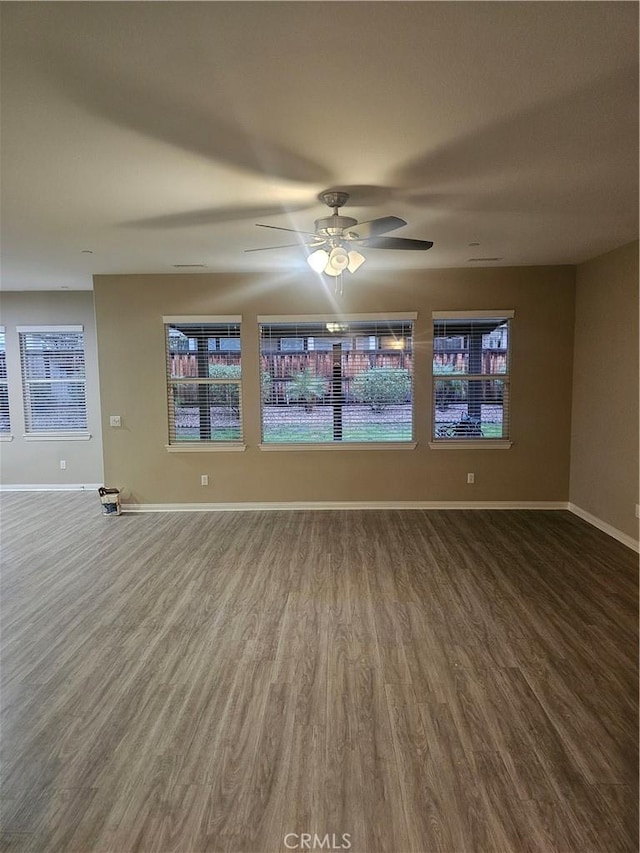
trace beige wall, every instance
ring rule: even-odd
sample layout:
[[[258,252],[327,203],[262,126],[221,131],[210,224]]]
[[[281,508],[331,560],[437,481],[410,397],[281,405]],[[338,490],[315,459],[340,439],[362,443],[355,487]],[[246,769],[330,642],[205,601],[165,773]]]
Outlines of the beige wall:
[[[102,459],[101,426],[93,294],[89,292],[5,292],[0,299],[0,324],[6,327],[7,367],[12,441],[0,443],[0,481],[3,486],[20,485],[94,485],[102,482]],[[25,441],[24,436],[25,430],[18,337],[16,330],[17,325],[59,325],[78,324],[84,326],[88,429],[92,438],[87,441]],[[66,470],[60,470],[60,460],[66,460]]]
[[[574,300],[574,271],[573,267],[525,268],[427,271],[354,276],[340,302],[343,312],[417,311],[415,372],[416,450],[355,450],[268,452],[259,450],[260,430],[257,314],[329,313],[336,301],[325,293],[314,274],[244,276],[233,275],[96,276],[94,286],[98,337],[106,483],[124,489],[124,501],[146,503],[305,501],[420,501],[439,500],[564,501],[568,500],[570,420]],[[512,364],[512,449],[504,451],[475,450],[437,451],[429,449],[431,326],[431,310],[514,309]],[[246,452],[167,453],[167,425],[163,314],[243,314],[243,388]],[[107,427],[109,414],[120,414],[124,427],[117,429]],[[466,472],[475,472],[476,485],[466,485]],[[202,473],[209,474],[209,487],[199,486]]]
[[[571,461],[570,502],[634,539],[638,540],[638,522],[635,516],[635,506],[638,502],[639,456],[638,390],[639,386],[638,351],[638,241],[579,265],[576,274],[576,313]]]

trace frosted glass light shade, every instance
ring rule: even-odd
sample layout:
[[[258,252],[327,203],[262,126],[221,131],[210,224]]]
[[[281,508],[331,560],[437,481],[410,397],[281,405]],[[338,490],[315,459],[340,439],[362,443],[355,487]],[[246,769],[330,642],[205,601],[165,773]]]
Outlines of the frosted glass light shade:
[[[318,273],[323,273],[329,259],[329,255],[324,249],[319,249],[311,254],[307,257],[307,262],[314,271]]]
[[[329,268],[336,273],[340,273],[347,268],[349,261],[348,255],[344,248],[338,246],[331,251],[327,266]],[[329,269],[325,270],[329,273]]]
[[[337,246],[332,249],[330,253],[323,249],[318,249],[307,256],[307,262],[312,269],[317,273],[324,273],[333,277],[338,277],[346,268],[354,274],[365,261],[366,259],[359,251],[352,250],[347,253],[346,249],[342,246]]]
[[[348,252],[348,269],[351,273],[355,273],[360,266],[364,263],[366,259],[363,255],[356,251],[353,250]]]

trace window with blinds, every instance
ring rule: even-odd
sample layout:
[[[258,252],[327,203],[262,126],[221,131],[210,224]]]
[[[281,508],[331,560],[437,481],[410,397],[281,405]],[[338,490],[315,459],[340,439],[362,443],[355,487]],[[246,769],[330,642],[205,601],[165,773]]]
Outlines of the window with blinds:
[[[260,332],[262,444],[398,443],[413,441],[413,322],[415,315],[372,317],[359,315],[344,318],[324,317],[259,317]]]
[[[7,368],[6,365],[6,349],[5,328],[0,325],[0,434],[6,434],[10,433],[10,419],[8,393]]]
[[[240,443],[242,439],[241,348],[240,328],[242,319],[238,316],[218,317],[187,317],[165,318],[168,397],[169,445],[202,443]]]
[[[25,426],[26,434],[70,433],[87,431],[87,421],[84,335],[82,326],[48,326],[44,327],[18,327],[23,387]]]
[[[433,312],[433,438],[435,442],[453,442],[463,440],[504,440],[510,438],[509,399],[510,391],[510,347],[512,311],[478,311],[474,312]]]

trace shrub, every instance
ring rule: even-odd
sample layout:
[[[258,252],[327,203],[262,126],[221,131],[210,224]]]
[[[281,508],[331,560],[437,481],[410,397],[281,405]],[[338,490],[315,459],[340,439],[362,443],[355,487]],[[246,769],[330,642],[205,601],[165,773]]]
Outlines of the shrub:
[[[239,384],[221,384],[219,385],[211,385],[209,389],[209,399],[211,405],[220,406],[227,406],[234,414],[238,415],[240,406],[239,395]],[[240,380],[241,376],[241,365],[209,364],[209,378],[214,379]]]
[[[405,368],[372,368],[357,375],[353,380],[351,388],[353,396],[357,401],[369,404],[373,412],[382,412],[387,406],[401,404],[409,401],[411,389],[411,378],[409,373]]]
[[[272,377],[268,370],[261,369],[261,386],[262,398],[265,403],[270,401],[272,386]]]
[[[443,409],[452,404],[466,401],[466,385],[464,381],[457,379],[439,379],[435,384],[436,406]],[[433,371],[434,375],[450,376],[453,374],[463,372],[463,368],[455,367],[452,372],[450,365],[437,364],[433,364]]]

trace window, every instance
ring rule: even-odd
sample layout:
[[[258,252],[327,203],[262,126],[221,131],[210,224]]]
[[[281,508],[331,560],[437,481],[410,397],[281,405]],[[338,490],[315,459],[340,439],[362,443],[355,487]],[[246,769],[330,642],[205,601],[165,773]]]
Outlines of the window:
[[[86,433],[87,423],[84,341],[83,326],[62,326],[28,327],[18,327],[22,373],[26,435],[36,435]]]
[[[489,443],[509,439],[510,341],[512,311],[479,311],[475,312],[433,312],[433,432],[434,444],[476,440]]]
[[[165,317],[168,396],[169,447],[181,447],[185,449],[229,443],[239,445],[242,441],[240,316],[219,317]]]
[[[10,434],[10,423],[7,376],[6,359],[5,327],[0,326],[0,434]]]
[[[342,446],[357,443],[409,444],[413,441],[413,314],[387,316],[317,317],[259,317],[260,328],[262,448],[284,444]]]

